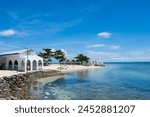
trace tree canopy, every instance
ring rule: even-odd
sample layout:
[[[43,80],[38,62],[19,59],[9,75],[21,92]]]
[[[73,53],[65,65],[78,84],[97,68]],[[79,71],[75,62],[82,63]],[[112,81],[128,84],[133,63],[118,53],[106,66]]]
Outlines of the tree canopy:
[[[40,52],[38,55],[42,57],[44,61],[44,65],[47,66],[51,61],[52,63],[52,57],[56,59],[61,65],[61,61],[62,62],[66,61],[66,52],[63,50],[55,50],[54,52],[54,49],[48,48],[43,48],[44,52]],[[79,56],[74,57],[75,60],[73,61],[71,62],[74,62],[76,60],[76,61],[80,62],[81,65],[83,65],[83,63],[88,63],[89,62],[89,58],[86,56],[82,54],[77,55]]]
[[[39,54],[38,55],[42,57],[44,61],[44,65],[47,66],[51,61],[52,63],[52,57],[59,61],[59,63],[60,63],[66,60],[65,55],[66,57],[66,53],[64,51],[60,50],[56,50],[49,48],[43,48],[44,52],[39,52]]]
[[[54,51],[50,48],[43,48],[44,52],[39,52],[39,54],[38,55],[42,57],[44,61],[44,65],[48,66],[47,65],[51,62],[52,62],[52,59],[51,59],[54,55]]]
[[[54,56],[55,59],[59,61],[59,63],[60,63],[66,60],[65,54],[66,53],[61,50],[56,50]]]
[[[89,58],[86,56],[82,54],[80,54],[74,58],[76,59],[76,60],[80,62],[81,65],[83,65],[83,61],[84,62],[88,63],[89,62]]]

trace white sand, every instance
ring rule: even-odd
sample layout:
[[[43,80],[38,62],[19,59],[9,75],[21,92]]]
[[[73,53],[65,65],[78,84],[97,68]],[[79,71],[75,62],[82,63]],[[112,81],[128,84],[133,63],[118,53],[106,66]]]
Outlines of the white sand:
[[[63,64],[62,68],[59,64],[52,64],[54,65],[44,66],[44,70],[58,70],[64,73],[67,72],[80,70],[89,69],[102,68],[99,66],[89,66],[75,65],[70,65],[64,66]]]
[[[45,66],[44,65],[43,70],[58,70],[64,73],[68,72],[73,71],[81,70],[88,69],[101,68],[98,66],[88,66],[74,65],[69,65],[61,67],[60,66],[59,64],[51,64],[53,65]],[[0,77],[9,76],[15,75],[23,73],[24,73],[26,72],[22,72],[7,70],[0,70]]]
[[[16,75],[24,72],[13,71],[9,70],[0,70],[0,77],[9,76]]]

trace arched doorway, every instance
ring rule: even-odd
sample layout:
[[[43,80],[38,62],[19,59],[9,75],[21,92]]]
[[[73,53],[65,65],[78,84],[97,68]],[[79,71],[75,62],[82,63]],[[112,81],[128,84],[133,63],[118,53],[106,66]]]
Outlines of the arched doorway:
[[[18,61],[16,59],[14,62],[14,70],[18,70]]]
[[[27,62],[27,68],[25,69],[30,70],[31,70],[31,63],[29,59]]]
[[[12,61],[10,60],[9,62],[8,69],[11,70],[12,70]]]
[[[35,60],[33,60],[32,65],[32,70],[37,70],[37,61]]]

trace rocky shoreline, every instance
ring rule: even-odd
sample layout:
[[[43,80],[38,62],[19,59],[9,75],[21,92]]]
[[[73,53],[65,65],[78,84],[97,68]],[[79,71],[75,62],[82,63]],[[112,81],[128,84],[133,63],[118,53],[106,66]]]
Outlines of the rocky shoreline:
[[[48,70],[46,71],[40,71],[34,72],[23,74],[14,75],[9,77],[4,77],[0,78],[0,100],[30,100],[34,98],[30,96],[28,92],[29,88],[32,84],[33,83],[39,78],[42,78],[52,76],[64,74],[62,72],[55,70]]]

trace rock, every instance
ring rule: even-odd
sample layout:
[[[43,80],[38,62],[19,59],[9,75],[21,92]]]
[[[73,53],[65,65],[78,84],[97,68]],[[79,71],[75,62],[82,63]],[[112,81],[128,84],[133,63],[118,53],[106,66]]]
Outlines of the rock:
[[[0,78],[0,100],[4,99],[7,100],[16,100],[29,99],[33,99],[30,95],[29,97],[28,88],[31,84],[31,83],[38,78],[51,76],[56,75],[58,75],[63,74],[59,71],[51,70],[47,71],[39,71],[26,74],[12,75],[14,76]],[[45,98],[49,98],[47,96],[51,94],[49,92],[45,92]]]
[[[0,83],[3,83],[4,79],[2,78],[0,78]]]

